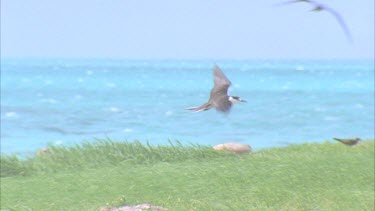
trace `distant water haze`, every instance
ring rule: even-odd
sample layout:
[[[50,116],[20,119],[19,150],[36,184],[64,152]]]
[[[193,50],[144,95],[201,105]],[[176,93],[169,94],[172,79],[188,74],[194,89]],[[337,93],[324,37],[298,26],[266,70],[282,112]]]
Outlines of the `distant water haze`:
[[[2,60],[1,95],[1,153],[27,152],[34,151],[49,144],[70,145],[107,137],[115,141],[135,140],[148,141],[152,144],[168,144],[168,140],[178,140],[185,144],[192,143],[214,145],[226,142],[237,142],[250,144],[254,150],[304,142],[319,142],[336,137],[349,137],[374,138],[374,70],[373,61],[359,60],[347,61],[343,60],[323,61],[296,60],[282,61],[268,60],[232,61],[228,60],[217,62],[232,83],[229,94],[243,97],[248,103],[234,106],[227,116],[213,110],[196,113],[184,110],[184,108],[202,103],[208,99],[210,90],[213,86],[212,69],[214,63],[210,61],[189,61],[167,60],[162,61],[92,60],[17,60]]]

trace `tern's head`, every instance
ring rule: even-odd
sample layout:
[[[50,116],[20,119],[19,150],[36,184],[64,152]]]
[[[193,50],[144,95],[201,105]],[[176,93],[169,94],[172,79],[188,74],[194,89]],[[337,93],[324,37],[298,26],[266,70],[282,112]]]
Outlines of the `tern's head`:
[[[248,101],[244,100],[237,96],[229,96],[229,99],[227,99],[231,102],[233,103],[231,104],[236,104],[242,102],[246,102]]]

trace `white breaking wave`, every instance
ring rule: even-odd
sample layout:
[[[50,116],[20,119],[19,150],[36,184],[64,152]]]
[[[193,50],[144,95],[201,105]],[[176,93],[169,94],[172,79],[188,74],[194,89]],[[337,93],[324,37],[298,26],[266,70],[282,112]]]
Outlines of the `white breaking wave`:
[[[127,133],[129,133],[133,131],[133,129],[127,128],[126,127],[123,131]]]
[[[106,85],[107,87],[112,88],[116,87],[116,84],[114,83],[107,83]]]
[[[121,109],[117,107],[111,106],[113,107],[110,107],[107,109],[108,111],[116,113],[121,112]]]
[[[5,116],[8,117],[18,117],[18,114],[15,112],[6,112]]]
[[[166,117],[167,116],[169,116],[173,115],[173,111],[169,111],[165,112]]]

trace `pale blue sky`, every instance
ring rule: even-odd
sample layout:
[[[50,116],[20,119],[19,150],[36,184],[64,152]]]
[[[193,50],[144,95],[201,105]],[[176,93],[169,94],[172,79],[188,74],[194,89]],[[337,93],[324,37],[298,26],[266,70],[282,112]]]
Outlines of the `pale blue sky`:
[[[1,58],[14,57],[93,58],[156,59],[280,59],[308,58],[319,59],[374,58],[374,0],[351,1],[333,0],[321,0],[320,2],[332,7],[342,15],[352,35],[354,42],[350,43],[334,17],[326,12],[308,12],[312,7],[304,2],[280,7],[274,5],[284,1],[271,0],[108,0],[1,0]]]

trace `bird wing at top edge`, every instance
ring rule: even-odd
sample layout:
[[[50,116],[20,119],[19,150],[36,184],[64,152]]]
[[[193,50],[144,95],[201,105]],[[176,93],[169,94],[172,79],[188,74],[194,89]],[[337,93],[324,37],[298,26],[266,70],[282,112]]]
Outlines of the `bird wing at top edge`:
[[[344,32],[347,38],[350,42],[353,42],[352,36],[349,29],[348,28],[345,22],[340,14],[336,11],[331,8],[327,8],[329,7],[325,8],[325,10],[333,15],[336,19],[340,25]]]

